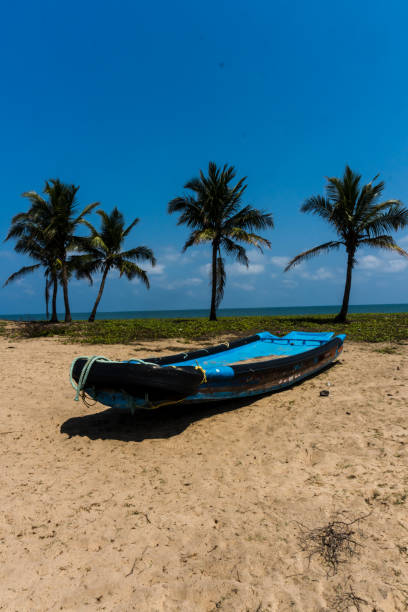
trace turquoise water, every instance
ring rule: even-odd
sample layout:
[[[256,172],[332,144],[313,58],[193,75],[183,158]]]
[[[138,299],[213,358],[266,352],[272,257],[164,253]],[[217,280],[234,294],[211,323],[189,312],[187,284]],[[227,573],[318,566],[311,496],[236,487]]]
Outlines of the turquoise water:
[[[278,307],[250,308],[222,308],[218,310],[218,316],[276,316],[289,315],[293,316],[300,315],[323,314],[336,314],[339,310],[339,305],[331,306]],[[166,310],[101,312],[96,315],[96,319],[135,319],[158,318],[185,318],[208,317],[208,309],[195,310]],[[367,304],[365,305],[352,305],[348,308],[350,313],[403,313],[408,312],[408,304]],[[7,320],[41,320],[45,319],[45,314],[36,314],[22,313],[20,314],[8,314],[0,315],[0,319]],[[87,320],[89,313],[72,313],[73,320]],[[58,314],[61,321],[64,317],[63,313]]]

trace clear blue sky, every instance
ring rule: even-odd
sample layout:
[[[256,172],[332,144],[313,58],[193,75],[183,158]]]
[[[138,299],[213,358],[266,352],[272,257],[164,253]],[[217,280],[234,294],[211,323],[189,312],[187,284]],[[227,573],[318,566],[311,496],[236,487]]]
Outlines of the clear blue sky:
[[[345,273],[345,255],[321,256],[306,266],[283,275],[283,263],[290,256],[331,238],[332,234],[319,219],[298,212],[305,197],[322,192],[327,175],[341,175],[346,162],[368,180],[379,171],[386,182],[386,196],[399,198],[408,205],[408,96],[406,28],[408,21],[408,4],[404,1],[308,1],[182,1],[147,3],[124,1],[23,2],[3,4],[1,33],[0,164],[2,179],[0,235],[5,237],[12,216],[28,207],[20,193],[33,189],[41,192],[45,179],[55,177],[78,185],[81,206],[97,199],[107,212],[116,204],[129,222],[136,216],[142,220],[129,239],[129,245],[147,244],[154,250],[159,264],[151,277],[151,291],[118,277],[109,278],[100,311],[208,307],[209,293],[206,249],[179,255],[187,233],[166,210],[168,200],[183,193],[183,184],[211,161],[236,165],[238,176],[248,176],[247,202],[273,213],[276,227],[268,234],[273,248],[262,258],[253,255],[249,271],[231,264],[223,307],[335,304],[341,300]],[[351,303],[408,302],[408,261],[373,251],[361,252],[351,294]],[[0,313],[43,312],[43,277],[38,273],[0,291]],[[70,286],[72,311],[89,311],[97,290],[77,281]],[[0,243],[1,281],[29,260],[14,254],[12,242]],[[402,246],[408,247],[408,232],[395,236]]]

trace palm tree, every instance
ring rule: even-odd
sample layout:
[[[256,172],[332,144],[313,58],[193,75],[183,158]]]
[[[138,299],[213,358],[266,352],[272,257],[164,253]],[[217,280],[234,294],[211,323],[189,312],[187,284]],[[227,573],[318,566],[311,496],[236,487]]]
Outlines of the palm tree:
[[[104,211],[100,209],[96,211],[101,217],[101,228],[98,232],[89,221],[83,221],[91,232],[91,237],[82,240],[80,248],[89,252],[85,255],[76,256],[77,260],[82,266],[82,275],[88,275],[98,271],[102,273],[100,288],[93,308],[88,320],[92,323],[95,319],[96,312],[104,290],[106,279],[110,270],[115,269],[119,271],[120,276],[125,275],[128,279],[139,278],[148,289],[150,285],[146,271],[139,267],[135,262],[140,261],[148,261],[153,266],[157,263],[151,249],[145,246],[136,247],[126,251],[122,250],[125,239],[140,220],[136,218],[125,230],[125,222],[122,213],[115,207],[109,215]]]
[[[29,266],[25,266],[13,274],[5,281],[4,286],[44,266],[45,286],[46,318],[48,321],[49,311],[48,313],[49,294],[50,288],[53,287],[52,304],[52,313],[51,322],[58,322],[56,307],[56,303],[58,284],[58,267],[56,255],[52,252],[47,243],[44,233],[43,228],[37,224],[34,217],[29,213],[19,213],[13,217],[11,226],[5,240],[16,237],[17,241],[15,248],[16,252],[26,254],[39,263]]]
[[[95,202],[86,206],[79,215],[76,215],[77,202],[75,197],[80,187],[64,183],[58,179],[52,179],[45,182],[44,194],[48,197],[44,198],[35,191],[26,192],[22,195],[28,198],[31,203],[30,213],[45,233],[47,243],[52,252],[56,254],[58,263],[60,267],[60,276],[63,292],[65,311],[65,322],[71,322],[71,317],[68,292],[68,253],[80,247],[82,243],[80,238],[74,234],[79,225],[84,223],[84,217],[100,203]]]
[[[342,308],[334,320],[338,322],[345,322],[348,310],[353,268],[356,262],[355,255],[358,248],[366,246],[390,250],[408,257],[408,253],[398,246],[388,232],[405,227],[408,223],[408,211],[399,200],[390,200],[379,202],[380,197],[384,189],[384,181],[373,184],[379,175],[375,176],[371,182],[360,187],[361,175],[357,174],[346,165],[343,178],[327,177],[326,197],[318,195],[311,197],[305,201],[301,208],[301,212],[308,212],[318,215],[330,224],[337,234],[339,239],[327,242],[301,253],[292,259],[286,267],[285,271],[302,262],[318,254],[338,249],[345,245],[347,256],[347,273]]]
[[[186,224],[192,231],[183,248],[183,252],[193,245],[210,242],[212,247],[211,282],[212,286],[210,316],[211,322],[216,320],[216,311],[223,297],[226,278],[224,263],[221,250],[234,257],[239,263],[249,266],[245,248],[236,242],[241,242],[258,247],[262,252],[262,246],[271,246],[268,240],[254,233],[254,231],[273,227],[272,215],[246,205],[242,207],[242,198],[246,189],[245,176],[233,186],[229,185],[236,175],[234,167],[226,165],[220,168],[210,161],[207,176],[200,169],[200,178],[194,178],[186,183],[184,188],[192,191],[194,195],[186,195],[173,199],[168,205],[168,213],[179,212],[178,224]]]

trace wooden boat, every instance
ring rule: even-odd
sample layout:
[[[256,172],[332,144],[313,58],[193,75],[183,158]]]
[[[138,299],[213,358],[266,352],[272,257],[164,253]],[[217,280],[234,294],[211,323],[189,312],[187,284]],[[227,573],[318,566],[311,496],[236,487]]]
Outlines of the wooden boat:
[[[71,381],[77,392],[76,399],[83,393],[108,406],[124,410],[152,409],[181,402],[189,403],[209,402],[256,396],[283,389],[317,373],[334,361],[342,351],[345,335],[335,335],[331,332],[317,333],[293,331],[282,337],[263,332],[246,338],[212,347],[164,357],[152,357],[145,360],[134,360],[115,362],[102,357],[79,357],[73,361],[71,368]]]

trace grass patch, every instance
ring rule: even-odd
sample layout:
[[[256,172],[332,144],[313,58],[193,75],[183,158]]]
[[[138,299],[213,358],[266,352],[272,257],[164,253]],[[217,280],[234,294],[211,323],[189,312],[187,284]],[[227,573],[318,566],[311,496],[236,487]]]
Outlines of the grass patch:
[[[376,349],[376,352],[384,354],[399,354],[397,347],[393,346],[387,346],[382,348]]]
[[[55,336],[64,338],[70,342],[97,344],[126,344],[149,340],[180,338],[188,340],[211,341],[215,338],[224,335],[235,337],[247,336],[260,331],[268,331],[279,336],[294,330],[307,331],[333,331],[337,334],[346,333],[349,340],[363,342],[387,342],[395,344],[408,340],[408,314],[399,313],[397,314],[350,314],[348,323],[342,324],[334,323],[333,318],[321,315],[305,316],[265,316],[221,317],[217,322],[211,322],[204,318],[168,319],[97,320],[93,324],[86,321],[76,321],[69,324],[62,323],[54,324],[43,322],[28,322],[15,324],[11,333],[15,337],[30,338]],[[391,349],[380,349],[384,352],[391,352]]]

